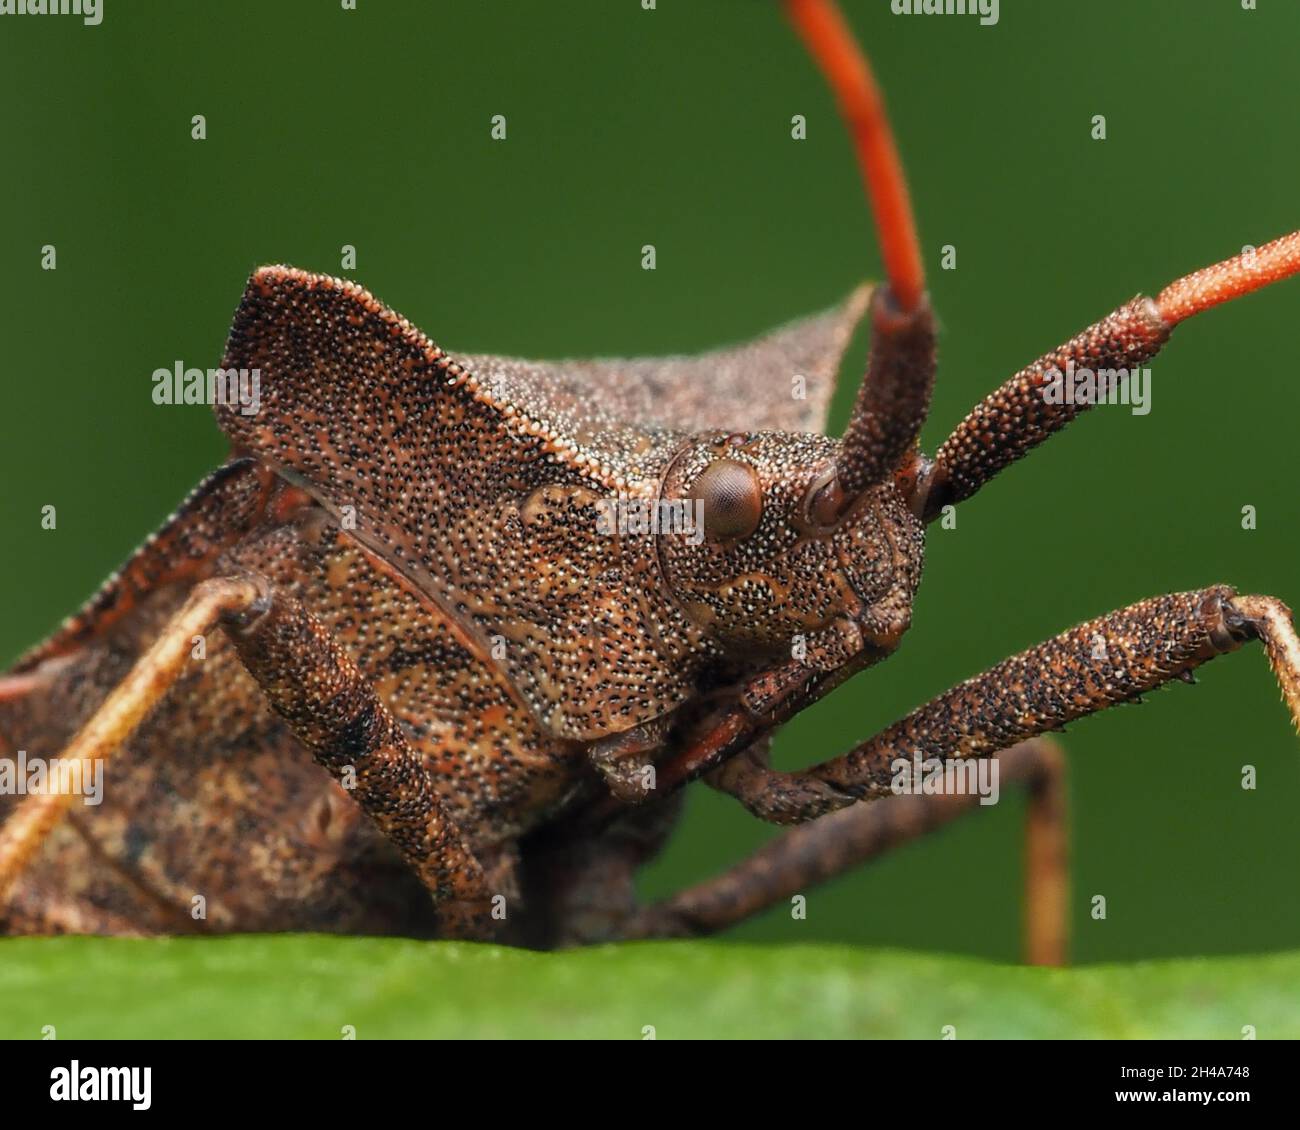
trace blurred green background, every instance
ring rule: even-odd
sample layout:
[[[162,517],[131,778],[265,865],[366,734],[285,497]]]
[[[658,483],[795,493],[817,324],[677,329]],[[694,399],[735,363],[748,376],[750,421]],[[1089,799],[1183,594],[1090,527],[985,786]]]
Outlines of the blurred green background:
[[[11,659],[73,610],[224,454],[208,409],[152,405],[150,374],[158,366],[215,364],[247,273],[276,260],[356,278],[448,348],[543,357],[693,351],[739,339],[830,303],[880,266],[852,155],[826,89],[773,3],[748,0],[607,0],[478,3],[310,0],[106,1],[102,26],[49,17],[0,17],[0,149],[7,172],[0,221],[0,339],[5,343],[0,652]],[[844,6],[877,65],[910,177],[942,332],[940,377],[925,444],[933,449],[967,408],[1016,368],[1137,292],[1298,226],[1300,4],[1263,0],[1250,12],[1237,0],[1004,0],[996,27],[969,17],[892,16],[887,0],[851,0]],[[791,768],[836,753],[949,685],[1079,620],[1158,592],[1223,582],[1300,601],[1293,443],[1300,400],[1286,343],[1300,299],[1294,282],[1193,321],[1155,362],[1151,415],[1100,408],[960,509],[956,530],[934,529],[914,626],[902,652],[788,727],[777,760]],[[1296,869],[1300,753],[1261,653],[1253,649],[1209,666],[1196,689],[1181,686],[1073,727],[1066,737],[1072,775],[1075,953],[1082,962],[1300,946]],[[1005,802],[812,894],[806,922],[778,911],[737,931],[749,939],[870,942],[1014,959],[1018,950],[1021,802]],[[681,834],[644,883],[651,895],[714,872],[773,834],[732,802],[697,787]],[[838,425],[865,350],[858,341],[839,400]],[[508,141],[490,140],[491,115],[507,115]],[[658,270],[640,270],[642,244],[657,245]],[[791,115],[807,115],[807,141],[790,139]],[[957,270],[939,270],[941,245],[957,247]],[[356,271],[340,272],[341,245],[357,247]],[[192,115],[206,115],[208,140],[190,140]],[[57,531],[40,529],[43,505],[58,506]],[[1094,894],[1109,900],[1105,922],[1087,915]],[[39,269],[45,243],[57,246],[57,271]],[[1090,139],[1092,115],[1106,115],[1108,139]],[[1242,765],[1257,766],[1258,789],[1240,788]],[[1241,529],[1242,506],[1257,507],[1258,529]]]

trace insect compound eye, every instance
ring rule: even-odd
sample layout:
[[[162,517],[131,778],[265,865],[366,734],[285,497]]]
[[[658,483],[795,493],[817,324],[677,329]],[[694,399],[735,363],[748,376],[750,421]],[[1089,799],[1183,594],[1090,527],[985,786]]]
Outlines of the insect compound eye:
[[[696,479],[692,494],[702,505],[704,535],[711,541],[728,541],[745,537],[754,532],[760,521],[763,505],[762,487],[757,474],[749,465],[729,459],[716,459]]]

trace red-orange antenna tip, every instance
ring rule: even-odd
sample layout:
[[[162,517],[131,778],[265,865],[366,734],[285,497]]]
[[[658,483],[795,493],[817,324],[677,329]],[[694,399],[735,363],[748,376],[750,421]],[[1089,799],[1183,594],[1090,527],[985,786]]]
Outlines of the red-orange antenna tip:
[[[924,272],[916,228],[902,166],[877,85],[867,62],[834,0],[785,0],[789,15],[830,84],[853,133],[856,150],[876,222],[886,274],[895,299],[904,311],[911,311],[920,303],[924,288]]]
[[[1300,273],[1300,232],[1293,232],[1255,249],[1247,249],[1238,256],[1202,269],[1176,281],[1165,288],[1155,300],[1160,314],[1171,327],[1189,317],[1229,300],[1249,293],[1272,283]]]

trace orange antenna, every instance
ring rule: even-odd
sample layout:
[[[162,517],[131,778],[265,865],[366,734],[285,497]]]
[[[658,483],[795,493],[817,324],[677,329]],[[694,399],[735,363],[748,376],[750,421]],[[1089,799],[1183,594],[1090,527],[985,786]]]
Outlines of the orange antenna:
[[[1173,326],[1191,316],[1300,272],[1300,232],[1294,232],[1274,240],[1256,249],[1248,249],[1235,257],[1192,273],[1174,282],[1161,291],[1155,301],[1161,316],[1168,325]]]
[[[864,180],[873,211],[890,288],[902,311],[909,312],[919,304],[924,290],[924,272],[912,208],[901,163],[877,83],[866,58],[833,0],[785,0],[791,18],[835,93],[841,109],[851,129]]]

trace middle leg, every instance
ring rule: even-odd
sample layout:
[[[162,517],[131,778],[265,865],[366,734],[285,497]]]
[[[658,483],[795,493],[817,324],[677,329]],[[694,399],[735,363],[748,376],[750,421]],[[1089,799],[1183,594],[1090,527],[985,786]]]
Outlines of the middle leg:
[[[725,872],[638,911],[620,926],[621,935],[635,938],[696,936],[722,930],[955,820],[979,806],[975,794],[901,795],[877,803],[856,805],[789,830]],[[1026,962],[1039,965],[1065,965],[1068,943],[1068,862],[1064,757],[1054,740],[1038,737],[997,754],[1003,783],[1023,785],[1028,795],[1025,830],[1023,946]]]

